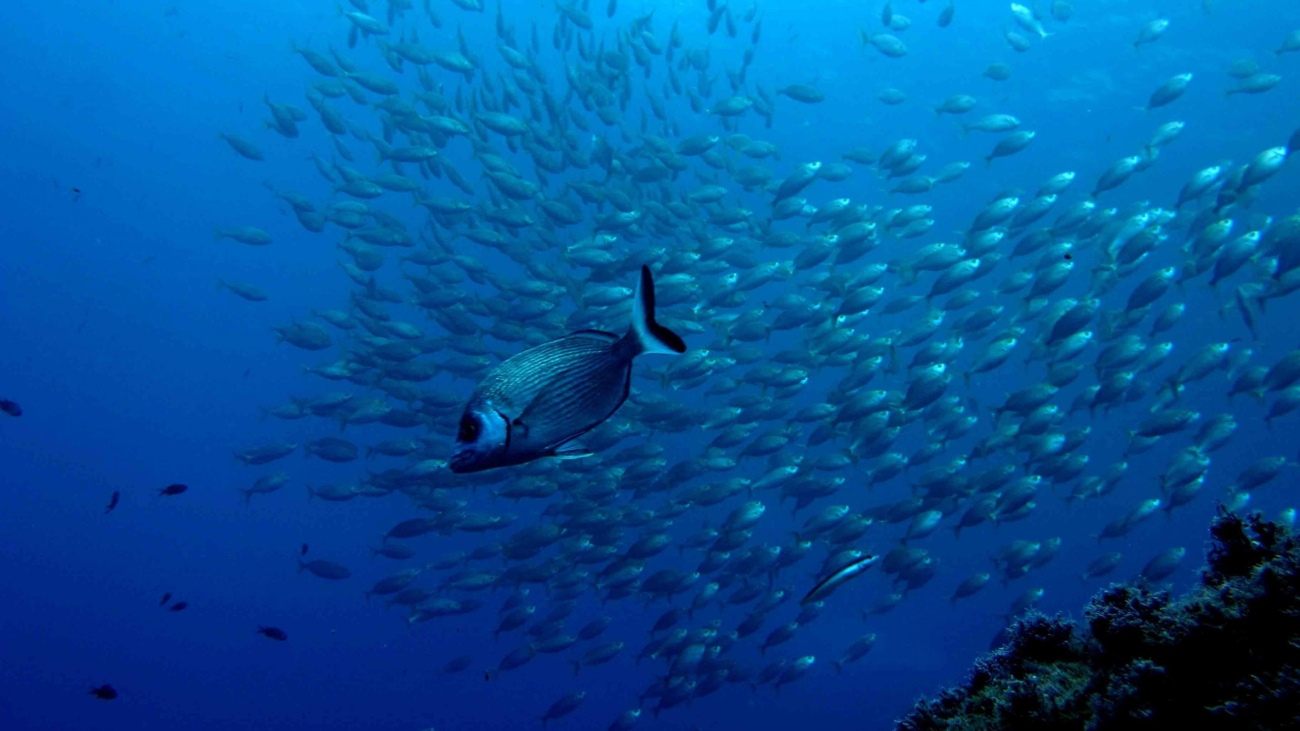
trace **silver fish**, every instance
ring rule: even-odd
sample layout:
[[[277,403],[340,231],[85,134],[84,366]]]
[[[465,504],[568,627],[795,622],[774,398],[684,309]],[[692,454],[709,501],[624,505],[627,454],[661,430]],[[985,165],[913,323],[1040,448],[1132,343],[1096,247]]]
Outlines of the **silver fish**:
[[[466,473],[525,463],[548,456],[573,458],[588,455],[569,443],[607,420],[628,397],[632,359],[643,353],[681,354],[687,349],[680,336],[654,321],[654,285],[648,267],[643,266],[633,302],[631,327],[623,337],[597,330],[579,331],[508,358],[484,378],[469,401],[461,418],[454,453],[449,464],[453,472]]]
[[[822,579],[801,601],[801,605],[806,605],[812,602],[819,601],[827,597],[842,584],[859,575],[879,561],[880,556],[872,555],[867,555]]]

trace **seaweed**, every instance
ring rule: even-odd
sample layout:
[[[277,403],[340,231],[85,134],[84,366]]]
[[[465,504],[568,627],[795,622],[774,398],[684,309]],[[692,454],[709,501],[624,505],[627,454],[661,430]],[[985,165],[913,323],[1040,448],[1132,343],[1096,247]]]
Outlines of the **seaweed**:
[[[1210,528],[1211,544],[1198,586],[1177,599],[1141,580],[1108,586],[1089,602],[1082,622],[1030,612],[1007,630],[1008,643],[977,661],[964,685],[942,691],[935,699],[921,699],[897,725],[900,731],[961,731],[1085,729],[1091,731],[1142,729],[1300,729],[1300,541],[1286,528],[1253,515],[1243,518],[1221,509]]]

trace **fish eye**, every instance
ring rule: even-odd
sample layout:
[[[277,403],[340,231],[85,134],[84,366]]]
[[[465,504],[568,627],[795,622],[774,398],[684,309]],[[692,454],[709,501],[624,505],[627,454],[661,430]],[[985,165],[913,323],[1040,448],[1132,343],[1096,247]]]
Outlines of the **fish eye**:
[[[458,440],[464,442],[471,442],[475,440],[480,430],[480,426],[478,420],[470,414],[465,414],[460,423],[458,433]]]

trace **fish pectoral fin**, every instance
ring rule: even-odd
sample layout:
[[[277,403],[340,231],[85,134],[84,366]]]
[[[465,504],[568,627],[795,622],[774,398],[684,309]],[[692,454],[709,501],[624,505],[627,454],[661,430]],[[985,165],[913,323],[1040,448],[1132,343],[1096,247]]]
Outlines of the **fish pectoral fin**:
[[[516,429],[520,430],[520,435],[526,438],[529,431],[529,427],[527,423],[525,423],[521,417],[519,417],[510,422],[512,429]]]
[[[560,459],[578,459],[593,456],[594,453],[577,444],[572,439],[554,447],[550,452],[551,456]]]

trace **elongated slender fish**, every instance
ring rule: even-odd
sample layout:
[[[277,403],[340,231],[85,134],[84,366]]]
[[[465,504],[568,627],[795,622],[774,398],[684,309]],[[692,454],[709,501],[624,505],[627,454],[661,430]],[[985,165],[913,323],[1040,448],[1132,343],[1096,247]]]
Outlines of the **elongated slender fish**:
[[[879,561],[879,556],[869,554],[826,577],[810,590],[801,601],[801,605],[806,605],[812,602],[823,600],[831,594],[838,587],[862,573]]]
[[[522,352],[504,361],[484,378],[469,401],[461,419],[450,467],[453,472],[466,473],[529,462],[544,457],[579,457],[588,454],[572,447],[570,442],[607,420],[628,397],[633,358],[644,353],[682,354],[687,349],[680,336],[654,322],[654,285],[648,267],[643,266],[633,302],[631,326],[623,337],[597,330],[580,331]]]

